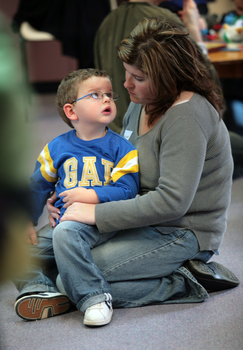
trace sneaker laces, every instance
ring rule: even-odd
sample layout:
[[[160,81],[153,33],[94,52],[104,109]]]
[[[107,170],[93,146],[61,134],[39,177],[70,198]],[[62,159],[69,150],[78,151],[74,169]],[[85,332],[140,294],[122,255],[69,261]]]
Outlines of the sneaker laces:
[[[110,293],[104,293],[104,294],[106,298],[105,303],[110,310],[112,307],[112,297]]]

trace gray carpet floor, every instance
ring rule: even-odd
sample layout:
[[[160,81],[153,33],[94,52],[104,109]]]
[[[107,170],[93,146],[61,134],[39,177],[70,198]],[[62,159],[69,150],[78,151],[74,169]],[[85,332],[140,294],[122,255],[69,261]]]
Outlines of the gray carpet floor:
[[[76,311],[60,316],[40,321],[30,322],[25,322],[16,315],[13,308],[17,292],[11,280],[0,286],[0,308],[1,312],[0,321],[1,350],[75,350],[79,349],[86,350],[131,350],[175,350],[179,349],[196,350],[238,350],[243,349],[243,201],[243,178],[233,181],[232,194],[232,199],[228,214],[228,226],[225,237],[220,249],[220,255],[212,259],[223,264],[235,273],[242,283],[236,288],[210,294],[210,298],[200,304],[188,304],[152,306],[130,309],[116,309],[111,324],[107,326],[98,328],[86,328],[82,322],[83,318],[80,312]],[[28,126],[32,128],[37,152],[32,156],[34,161],[45,144],[56,135],[69,129],[57,114],[53,105],[53,95],[41,97],[39,108],[35,118],[30,118]],[[45,212],[39,225],[44,223],[46,219]]]

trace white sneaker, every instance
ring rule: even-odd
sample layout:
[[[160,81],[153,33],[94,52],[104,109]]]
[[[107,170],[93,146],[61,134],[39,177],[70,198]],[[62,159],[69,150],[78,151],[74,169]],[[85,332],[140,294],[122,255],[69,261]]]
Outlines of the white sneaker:
[[[93,305],[87,308],[84,315],[84,324],[90,326],[101,326],[110,323],[112,316],[113,312],[111,300],[113,299],[109,293],[105,293],[106,299],[106,301]]]
[[[17,315],[25,320],[39,320],[58,315],[65,313],[69,310],[71,305],[68,297],[60,293],[45,292],[43,293],[38,293],[30,295],[26,295],[16,301],[14,308]]]

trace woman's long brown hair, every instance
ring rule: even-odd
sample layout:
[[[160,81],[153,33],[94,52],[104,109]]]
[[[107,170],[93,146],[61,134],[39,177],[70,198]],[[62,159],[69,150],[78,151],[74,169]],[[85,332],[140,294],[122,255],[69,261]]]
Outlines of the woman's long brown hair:
[[[183,91],[191,91],[199,94],[205,97],[214,107],[218,111],[220,120],[224,105],[221,90],[213,81],[208,68],[207,68],[202,54],[200,50],[190,38],[187,30],[160,18],[143,18],[134,29],[129,36],[122,41],[118,52],[118,56],[123,62],[134,66],[148,76],[151,83],[151,97],[152,95],[151,104],[145,105],[145,110],[149,117],[148,125],[151,125],[169,109],[181,93]]]

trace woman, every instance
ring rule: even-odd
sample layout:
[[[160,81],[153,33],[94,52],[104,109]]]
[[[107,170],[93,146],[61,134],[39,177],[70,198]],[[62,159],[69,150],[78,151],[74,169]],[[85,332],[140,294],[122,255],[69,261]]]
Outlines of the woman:
[[[223,108],[220,93],[214,85],[204,64],[202,54],[192,43],[186,31],[158,18],[142,19],[127,39],[122,40],[118,55],[123,62],[126,73],[125,85],[130,95],[131,103],[124,119],[123,135],[133,143],[138,150],[140,170],[140,194],[134,199],[94,205],[75,203],[69,206],[62,221],[73,220],[97,226],[101,233],[119,230],[118,234],[109,241],[92,250],[95,262],[102,271],[111,287],[114,307],[134,307],[151,304],[190,302],[199,302],[205,300],[208,296],[206,289],[217,290],[236,286],[239,282],[237,278],[221,265],[207,262],[220,247],[226,227],[226,213],[230,200],[233,166],[228,132],[221,118],[221,112]],[[53,217],[58,217],[58,213],[51,205],[53,198],[47,205]],[[196,281],[189,269],[198,277]],[[205,275],[209,282],[205,283]]]

